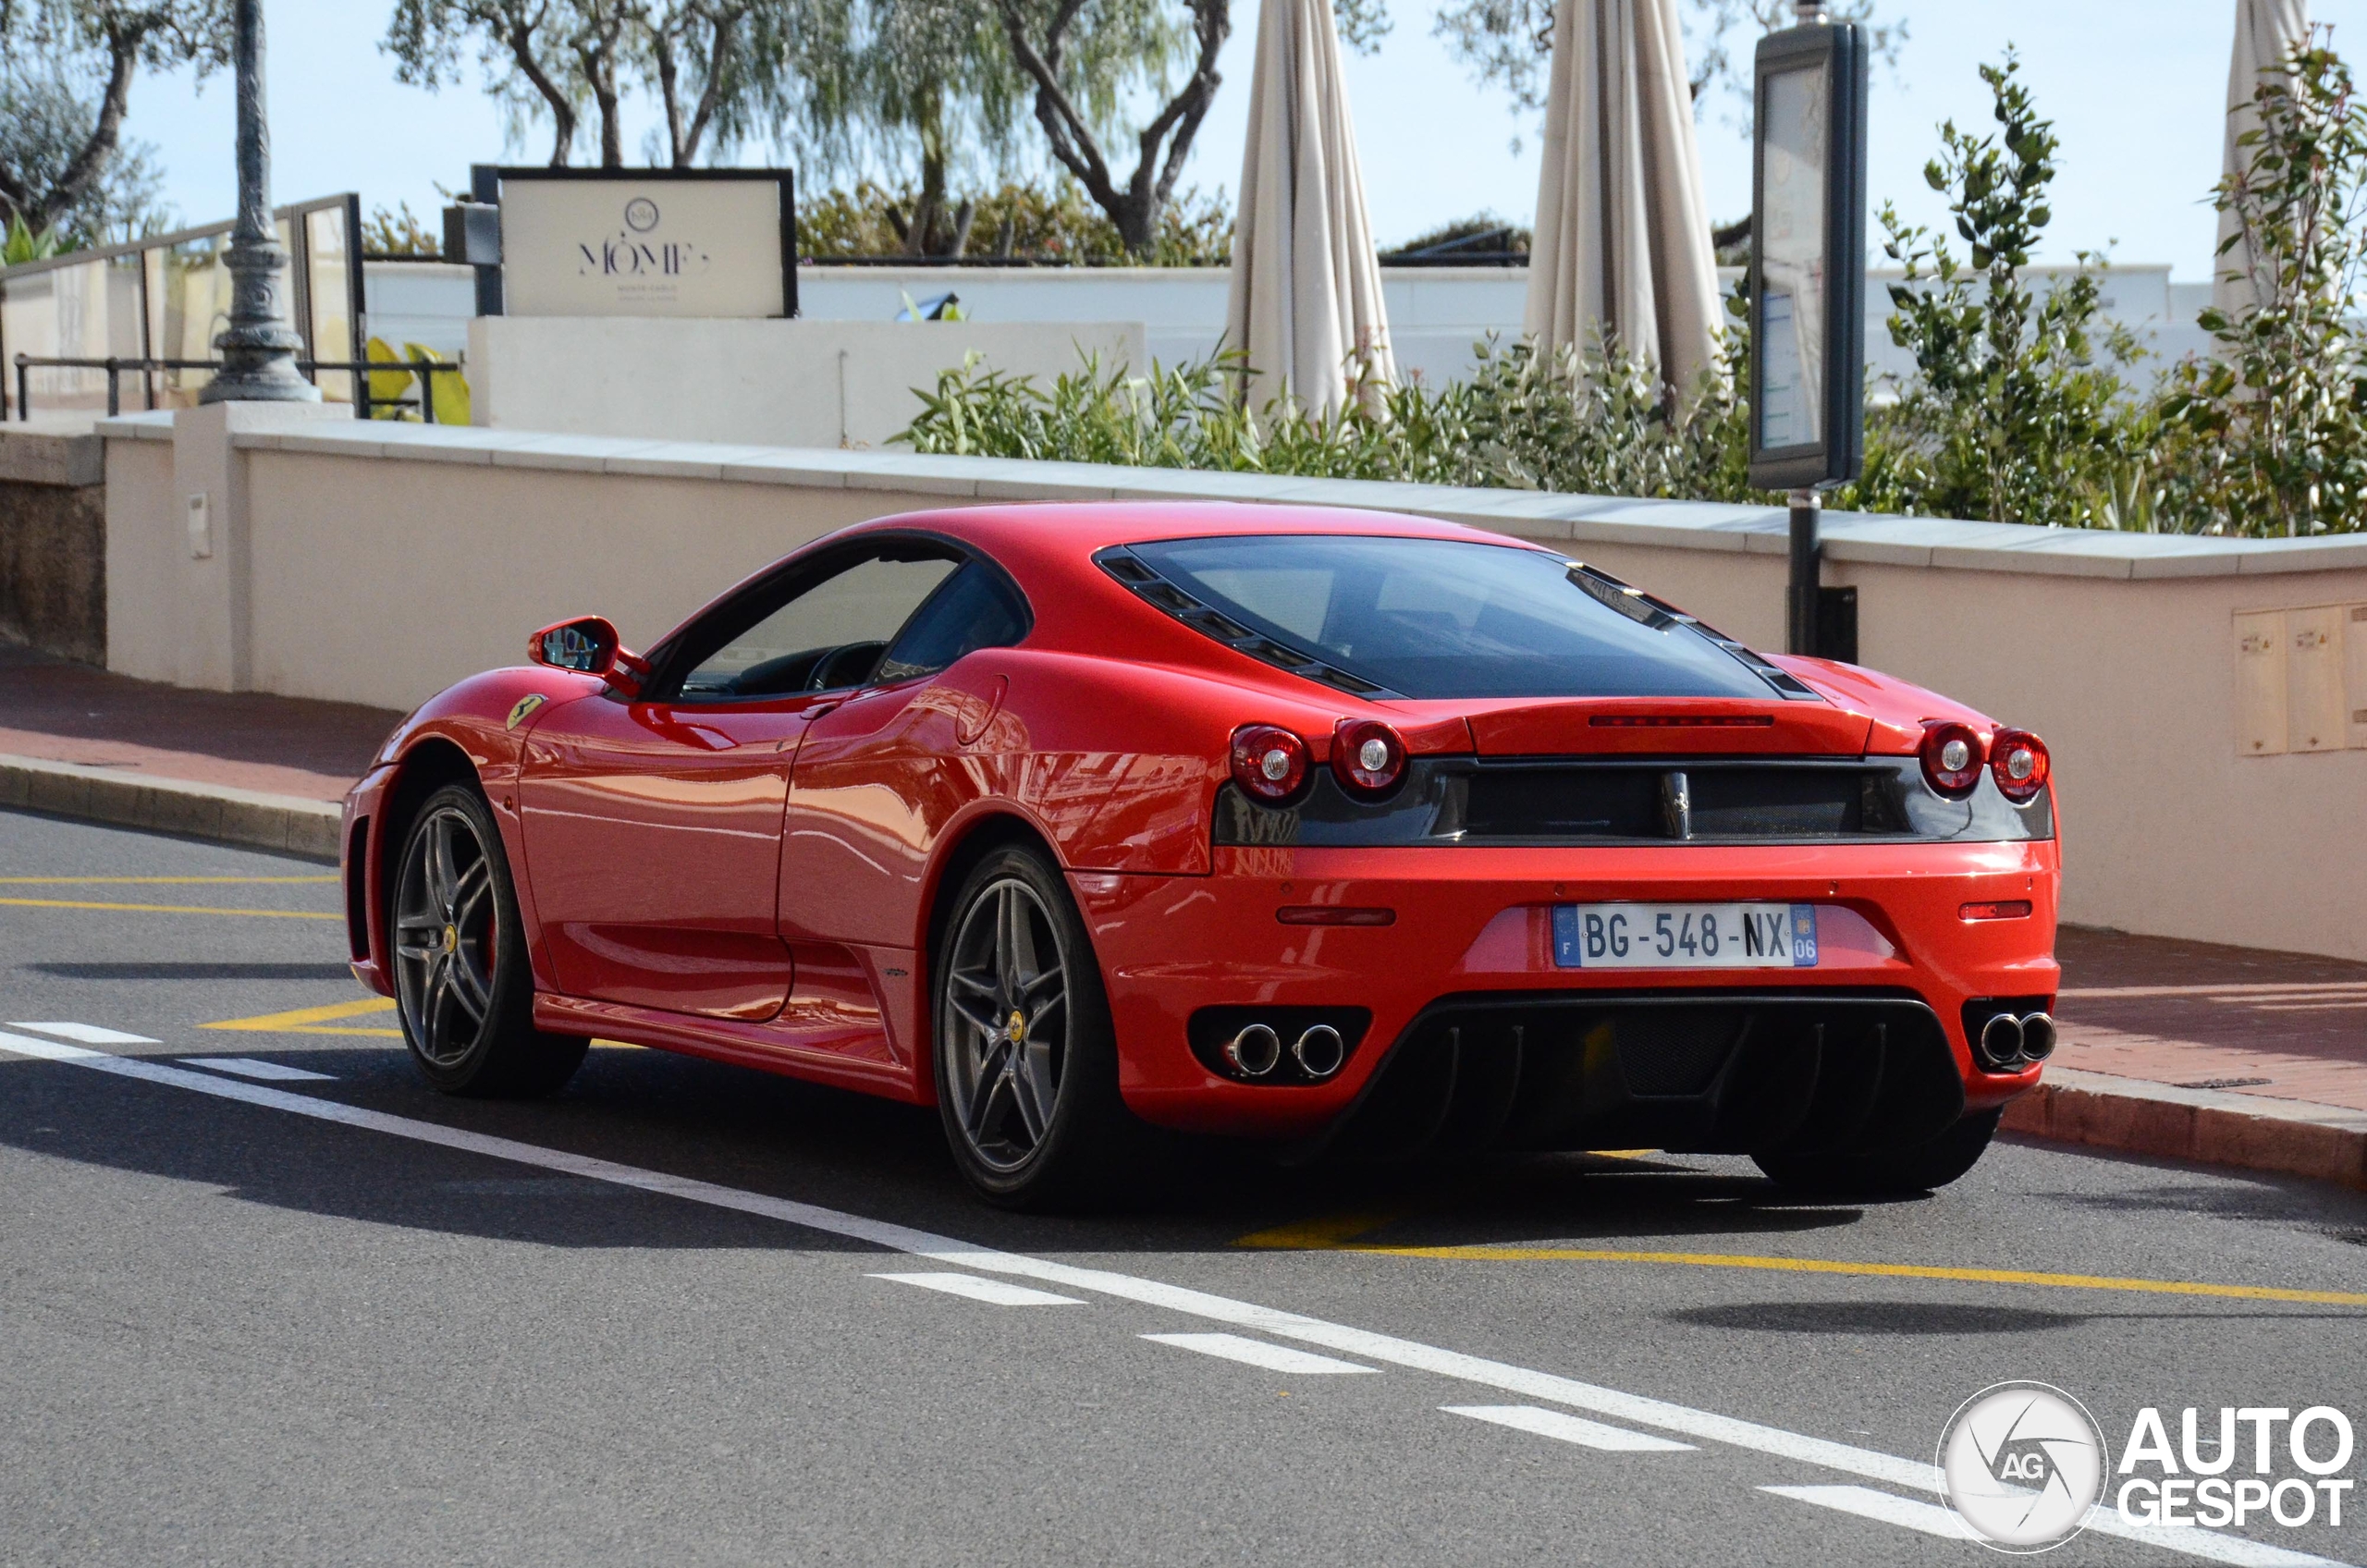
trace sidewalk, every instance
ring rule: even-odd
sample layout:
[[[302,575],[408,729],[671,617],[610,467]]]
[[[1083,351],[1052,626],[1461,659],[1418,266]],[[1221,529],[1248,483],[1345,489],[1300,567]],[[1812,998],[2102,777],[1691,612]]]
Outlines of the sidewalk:
[[[197,692],[133,680],[0,643],[0,804],[334,859],[340,802],[401,715],[361,706],[248,693]]]
[[[2152,1156],[2231,1165],[2367,1186],[2367,964],[2071,927],[2060,933],[2062,1041],[2042,1090],[2013,1104],[2005,1126],[2015,1133]],[[264,695],[181,692],[0,645],[0,803],[335,857],[337,802],[401,716],[375,709]]]

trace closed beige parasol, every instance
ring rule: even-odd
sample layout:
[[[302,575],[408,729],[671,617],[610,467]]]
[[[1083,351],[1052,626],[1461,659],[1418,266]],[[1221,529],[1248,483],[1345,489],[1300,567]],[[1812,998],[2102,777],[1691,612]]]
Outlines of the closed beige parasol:
[[[1558,0],[1541,170],[1526,315],[1527,330],[1555,347],[1583,340],[1593,323],[1659,364],[1670,384],[1688,389],[1715,366],[1714,337],[1722,314],[1675,0]]]
[[[2307,35],[2309,25],[2306,0],[2237,0],[2235,31],[2226,98],[2227,109],[2223,168],[2230,176],[2247,170],[2258,148],[2238,145],[2240,137],[2261,127],[2253,98],[2263,70],[2276,68]],[[2218,240],[2223,249],[2214,261],[2213,303],[2232,319],[2248,314],[2256,300],[2250,275],[2254,262],[2233,213],[2221,213]]]
[[[1262,0],[1233,255],[1226,345],[1246,351],[1254,375],[1246,392],[1253,411],[1286,390],[1309,410],[1329,413],[1343,405],[1354,374],[1373,387],[1394,380],[1395,369],[1330,0]]]

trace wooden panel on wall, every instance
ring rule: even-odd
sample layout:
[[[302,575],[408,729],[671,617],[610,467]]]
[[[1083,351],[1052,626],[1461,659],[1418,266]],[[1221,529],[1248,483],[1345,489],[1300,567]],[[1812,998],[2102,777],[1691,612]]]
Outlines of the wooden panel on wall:
[[[2287,749],[2287,702],[2284,611],[2239,612],[2234,618],[2237,688],[2238,750],[2243,755],[2282,754]]]
[[[2367,604],[2349,606],[2346,618],[2346,694],[2349,744],[2354,748],[2367,749]]]
[[[2335,751],[2347,747],[2347,716],[2344,689],[2344,626],[2348,606],[2325,606],[2288,611],[2286,618],[2287,749],[2293,752]]]

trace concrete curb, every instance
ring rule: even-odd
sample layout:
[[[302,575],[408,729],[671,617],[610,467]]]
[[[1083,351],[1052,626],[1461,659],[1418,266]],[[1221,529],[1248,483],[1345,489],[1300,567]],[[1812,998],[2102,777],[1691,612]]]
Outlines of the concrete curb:
[[[2367,1188],[2367,1112],[2219,1091],[2193,1089],[2071,1069],[2049,1068],[2041,1087],[2009,1103],[2000,1130],[2119,1152],[2325,1181],[2353,1188]]]
[[[323,861],[336,862],[340,852],[341,807],[327,802],[238,788],[126,773],[121,770],[0,753],[0,806],[282,851]]]

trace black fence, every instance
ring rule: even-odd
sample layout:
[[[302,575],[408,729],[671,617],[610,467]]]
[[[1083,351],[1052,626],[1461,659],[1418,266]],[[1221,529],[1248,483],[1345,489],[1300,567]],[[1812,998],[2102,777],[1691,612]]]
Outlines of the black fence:
[[[323,370],[350,373],[353,376],[356,418],[372,420],[375,409],[417,410],[423,423],[436,423],[429,378],[437,374],[460,374],[464,368],[459,363],[414,358],[407,361],[320,361],[299,358],[296,368],[309,377]],[[143,377],[144,402],[154,407],[153,376],[160,372],[202,370],[215,373],[223,368],[221,361],[116,357],[95,358],[35,357],[20,353],[14,357],[18,416],[19,423],[31,420],[30,371],[38,368],[97,370],[106,374],[106,412],[110,418],[121,413],[121,375],[135,371]],[[417,375],[421,391],[414,397],[375,398],[369,387],[369,374],[375,372]]]

